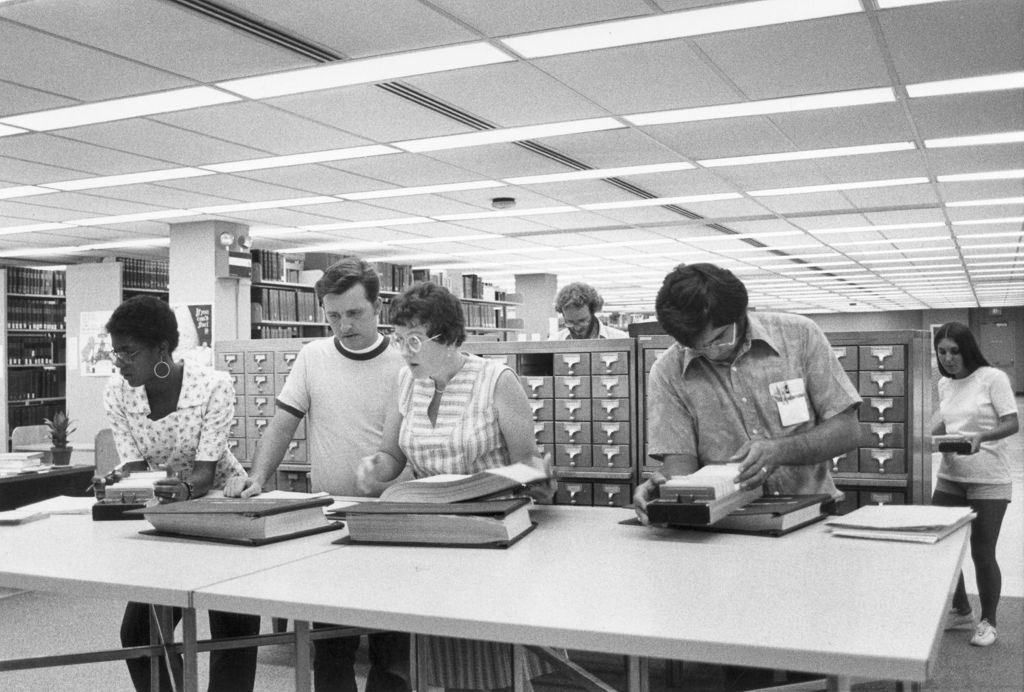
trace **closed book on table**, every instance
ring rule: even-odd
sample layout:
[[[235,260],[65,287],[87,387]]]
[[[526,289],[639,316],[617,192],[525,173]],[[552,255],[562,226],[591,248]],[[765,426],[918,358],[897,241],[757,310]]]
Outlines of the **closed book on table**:
[[[306,499],[289,499],[255,498],[241,499],[217,497],[196,499],[182,502],[154,505],[128,512],[142,514],[155,530],[148,533],[214,540],[252,545],[257,545],[339,528],[340,523],[329,520],[322,509],[332,503],[332,498],[320,496]]]
[[[357,543],[372,543],[466,547],[507,547],[533,529],[528,510],[531,501],[525,497],[509,499],[445,504],[436,503],[364,502],[337,511],[346,518],[349,533],[348,540]]]
[[[649,502],[647,506],[648,517],[652,523],[691,526],[705,526],[715,524],[735,510],[762,496],[762,489],[745,490],[732,480],[739,474],[739,463],[724,464],[709,464],[686,476],[673,476],[659,487],[659,498]]]
[[[782,535],[789,532],[820,520],[835,511],[835,501],[829,494],[813,494],[809,495],[776,495],[760,497],[734,510],[725,517],[714,524],[713,529],[749,533],[762,533],[770,535]]]
[[[381,493],[380,500],[391,502],[413,502],[446,503],[485,499],[521,494],[531,486],[546,483],[549,477],[544,470],[522,463],[517,463],[506,466],[498,467],[469,475],[444,474],[400,482],[390,486]]]
[[[971,521],[977,515],[968,507],[952,507],[928,505],[866,505],[845,515],[830,518],[826,523],[834,536],[923,543],[936,543]]]

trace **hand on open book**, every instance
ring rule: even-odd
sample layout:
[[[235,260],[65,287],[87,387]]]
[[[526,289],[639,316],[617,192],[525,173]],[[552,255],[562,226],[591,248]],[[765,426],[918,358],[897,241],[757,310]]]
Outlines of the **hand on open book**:
[[[548,477],[547,483],[532,484],[527,490],[526,495],[537,501],[546,501],[551,499],[554,495],[557,489],[557,480],[554,475],[551,458],[551,454],[546,454],[542,457],[533,457],[528,463],[532,466],[542,469]]]
[[[248,498],[261,494],[263,489],[261,483],[255,479],[247,476],[236,476],[227,479],[223,491],[224,497],[233,497]]]
[[[394,477],[393,469],[395,461],[391,455],[382,450],[361,459],[356,469],[356,487],[363,495],[377,498],[390,481],[381,480],[387,476]]]

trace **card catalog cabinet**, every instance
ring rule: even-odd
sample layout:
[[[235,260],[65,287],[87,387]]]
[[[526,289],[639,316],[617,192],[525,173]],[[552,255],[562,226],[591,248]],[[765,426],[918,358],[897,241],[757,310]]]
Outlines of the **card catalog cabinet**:
[[[235,455],[247,469],[251,468],[261,436],[274,414],[277,395],[281,390],[300,349],[309,339],[261,339],[253,340],[217,342],[215,367],[231,374],[235,390],[235,415],[228,444]],[[299,423],[276,474],[265,489],[276,489],[305,492],[310,490],[305,421]]]
[[[847,495],[838,511],[845,512],[866,504],[910,503],[919,504],[928,502],[931,494],[931,456],[925,437],[931,412],[930,375],[931,357],[927,331],[905,331],[833,333],[827,335],[836,356],[863,400],[858,413],[862,431],[858,448],[829,461],[835,484]],[[638,383],[640,402],[639,424],[641,457],[641,479],[661,466],[646,454],[646,395],[647,377],[654,362],[674,341],[670,336],[658,335],[638,337],[638,361],[643,374]]]
[[[499,359],[516,371],[529,400],[533,418],[534,433],[539,454],[550,454],[558,481],[554,503],[602,506],[624,506],[631,503],[636,480],[636,389],[635,342],[631,339],[548,342],[465,343],[464,350],[489,358]]]

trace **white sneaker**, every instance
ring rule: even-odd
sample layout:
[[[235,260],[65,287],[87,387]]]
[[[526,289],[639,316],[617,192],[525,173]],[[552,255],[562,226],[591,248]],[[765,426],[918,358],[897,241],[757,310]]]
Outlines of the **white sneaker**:
[[[971,639],[970,644],[976,646],[989,646],[996,642],[997,636],[997,630],[987,620],[983,619],[978,624],[976,628],[975,633]]]
[[[972,611],[968,611],[966,614],[962,614],[954,609],[948,612],[946,616],[944,630],[968,628],[975,629],[975,624]]]

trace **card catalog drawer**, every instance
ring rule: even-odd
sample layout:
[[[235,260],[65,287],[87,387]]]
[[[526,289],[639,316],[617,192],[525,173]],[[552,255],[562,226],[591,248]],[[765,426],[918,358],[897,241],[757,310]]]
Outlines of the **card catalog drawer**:
[[[229,437],[227,441],[228,450],[240,461],[246,461],[250,460],[247,451],[246,439],[242,437]]]
[[[554,396],[557,398],[574,398],[576,399],[589,398],[591,394],[590,379],[588,376],[554,376]]]
[[[249,395],[275,395],[275,382],[273,373],[251,373],[245,375],[245,392]]]
[[[554,423],[554,441],[559,444],[589,444],[592,442],[591,433],[591,426],[589,422],[585,421],[579,422],[559,421]]]
[[[308,444],[306,439],[296,439],[292,438],[286,447],[282,460],[283,463],[306,463],[309,461],[308,456]]]
[[[231,381],[236,395],[244,395],[246,387],[246,380],[244,375],[240,373],[229,373],[229,377]]]
[[[632,501],[631,486],[627,483],[609,483],[597,482],[593,484],[593,502],[594,506],[609,506],[622,507],[630,505]]]
[[[905,446],[904,429],[904,423],[861,423],[862,433],[862,438],[859,446],[871,448],[901,448]]]
[[[554,420],[554,400],[550,399],[531,399],[528,401],[532,414],[533,421],[550,420]]]
[[[627,421],[595,421],[592,425],[592,443],[599,444],[628,445],[630,442],[630,427]]]
[[[590,483],[561,481],[558,484],[555,496],[555,504],[587,506],[591,506],[593,502],[592,487]]]
[[[864,422],[904,422],[906,414],[906,397],[865,397],[859,409],[859,419]]]
[[[274,363],[272,351],[247,351],[245,355],[245,373],[274,373]]]
[[[553,378],[548,376],[521,376],[520,381],[523,388],[529,398],[552,398],[554,390],[553,383]]]
[[[273,416],[275,409],[275,398],[271,395],[257,395],[245,397],[246,405],[246,415],[259,417],[262,416]]]
[[[592,454],[590,445],[556,445],[555,450],[555,466],[579,468],[584,467],[590,467],[592,464]]]
[[[842,473],[858,473],[859,467],[858,450],[853,450],[845,454],[834,457],[828,462],[829,471],[833,474]]]
[[[246,436],[251,439],[256,439],[260,438],[270,422],[270,418],[266,417],[248,417],[246,420]]]
[[[244,373],[244,355],[240,352],[229,351],[218,353],[215,361],[217,369],[224,370],[233,373]]]
[[[311,488],[308,473],[295,471],[278,471],[276,475],[277,481],[277,489],[292,492],[311,493]]]
[[[590,399],[583,400],[575,399],[554,399],[554,405],[555,415],[554,417],[556,421],[590,421]]]
[[[298,354],[298,349],[280,350],[276,352],[275,365],[275,372],[282,373],[287,373],[291,371]]]
[[[860,345],[859,350],[859,369],[863,371],[876,370],[885,370],[890,371],[901,370],[905,369],[904,345]]]
[[[535,442],[539,444],[546,443],[551,444],[554,440],[554,423],[551,421],[536,421],[532,422]]]
[[[858,355],[859,350],[857,346],[852,345],[846,346],[833,346],[832,351],[836,356],[844,370],[849,371],[857,371],[859,362]]]
[[[628,445],[594,445],[592,450],[593,464],[594,468],[604,468],[609,469],[630,467],[630,449]]]
[[[591,391],[593,396],[609,398],[618,397],[629,397],[629,383],[627,375],[593,375],[591,378]]]
[[[579,376],[590,375],[591,371],[590,353],[553,353],[553,374],[556,376]]]
[[[626,398],[618,398],[614,399],[592,399],[592,419],[599,421],[626,421],[630,419],[630,399]]]
[[[611,375],[624,374],[628,373],[628,360],[629,356],[628,352],[620,351],[611,351],[607,352],[598,352],[591,354],[591,374],[596,375]]]
[[[886,489],[885,490],[877,489],[878,490],[861,491],[859,494],[859,500],[860,506],[870,505],[899,504],[905,504],[905,492]]]
[[[904,450],[899,448],[879,449],[863,448],[859,450],[860,462],[859,469],[861,473],[884,474],[906,474],[906,467]]]
[[[869,371],[861,370],[859,374],[859,381],[858,392],[863,396],[877,396],[884,397],[905,395],[905,371]]]

